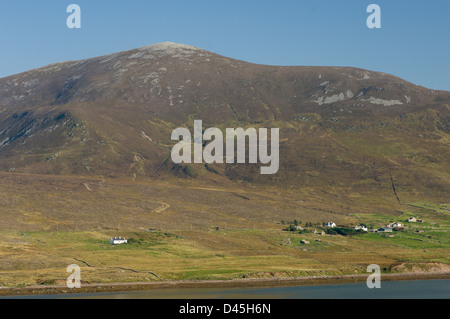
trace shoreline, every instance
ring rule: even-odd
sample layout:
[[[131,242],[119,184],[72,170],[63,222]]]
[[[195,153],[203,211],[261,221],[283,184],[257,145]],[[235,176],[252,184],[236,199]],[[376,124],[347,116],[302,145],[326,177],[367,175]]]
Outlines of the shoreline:
[[[54,295],[63,295],[67,296],[81,294],[95,294],[104,293],[127,292],[148,290],[171,289],[180,289],[193,288],[197,289],[214,288],[270,288],[283,287],[306,286],[327,285],[366,282],[370,274],[343,275],[331,276],[296,277],[290,278],[265,278],[251,279],[188,281],[162,281],[142,282],[126,283],[82,284],[81,288],[77,289],[70,289],[63,285],[32,286],[17,288],[0,288],[0,298],[17,297],[28,297]],[[381,281],[429,280],[450,279],[450,272],[434,273],[419,273],[381,274]]]

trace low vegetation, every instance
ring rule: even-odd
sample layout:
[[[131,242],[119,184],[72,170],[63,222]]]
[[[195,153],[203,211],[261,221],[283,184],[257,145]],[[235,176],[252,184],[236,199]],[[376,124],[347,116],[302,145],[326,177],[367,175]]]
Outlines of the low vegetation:
[[[449,205],[420,202],[395,206],[391,211],[387,206],[379,205],[377,210],[354,214],[354,210],[339,210],[340,215],[326,210],[327,200],[303,193],[304,202],[298,203],[298,192],[283,191],[284,201],[280,202],[278,193],[254,191],[250,187],[232,188],[200,187],[194,184],[175,186],[162,183],[134,183],[97,179],[18,175],[5,174],[1,183],[9,185],[0,195],[2,202],[0,233],[0,286],[9,287],[36,285],[64,284],[67,277],[66,266],[76,263],[82,268],[82,282],[97,283],[192,279],[228,279],[365,273],[367,265],[377,263],[388,272],[398,265],[420,265],[428,263],[450,264]],[[362,223],[376,229],[394,222],[402,222],[406,226],[400,231],[393,231],[394,237],[385,237],[381,234],[370,232],[363,234],[352,231],[353,227]],[[128,244],[115,246],[109,244],[109,239],[116,236],[128,238]],[[322,227],[325,221],[335,221],[338,227],[331,230]],[[406,223],[411,216],[421,217],[423,223]],[[362,212],[365,205],[359,205]]]

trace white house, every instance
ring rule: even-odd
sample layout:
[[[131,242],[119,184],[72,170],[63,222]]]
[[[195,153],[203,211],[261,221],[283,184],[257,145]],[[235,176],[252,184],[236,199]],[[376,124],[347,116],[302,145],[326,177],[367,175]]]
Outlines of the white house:
[[[356,226],[353,228],[356,230],[361,230],[365,232],[366,232],[368,231],[367,227],[360,225]]]
[[[404,226],[400,223],[398,222],[394,222],[396,223],[393,223],[389,225],[387,225],[387,227],[392,228],[401,228]]]
[[[119,245],[126,244],[128,243],[126,239],[122,237],[114,237],[110,239],[110,244],[113,245]]]
[[[326,228],[332,228],[336,227],[336,224],[333,222],[328,222],[323,226]]]

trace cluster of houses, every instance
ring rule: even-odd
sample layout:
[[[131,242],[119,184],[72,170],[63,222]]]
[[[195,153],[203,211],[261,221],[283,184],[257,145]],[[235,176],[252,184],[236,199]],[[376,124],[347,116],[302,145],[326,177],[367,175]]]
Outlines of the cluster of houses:
[[[390,224],[389,224],[384,227],[377,229],[368,229],[365,225],[361,224],[352,228],[355,230],[359,230],[365,232],[383,233],[387,233],[385,237],[395,237],[391,233],[395,230],[401,230],[405,228],[403,224],[399,222],[395,222]],[[323,226],[325,228],[333,228],[337,227],[336,223],[329,221],[331,222],[324,223]],[[419,222],[423,222],[423,220],[414,217],[410,217],[406,222],[412,223]],[[316,230],[312,230],[312,233],[321,235],[325,235],[324,231],[319,232]],[[306,245],[311,243],[306,240],[302,240],[300,243]],[[295,226],[295,230],[303,230],[302,226]],[[423,232],[423,230],[416,230],[416,232]],[[315,241],[320,241],[319,239]],[[290,245],[290,238],[289,243]]]
[[[400,222],[395,222],[390,224],[389,224],[384,227],[377,229],[371,229],[370,231],[377,233],[391,233],[395,230],[403,230],[405,227],[405,225]],[[411,217],[407,219],[406,222],[410,223],[414,223],[418,222],[422,223],[423,221],[422,219],[418,219],[414,217]],[[393,237],[393,235],[390,235],[390,237]]]
[[[334,228],[338,226],[333,222],[326,222],[328,223],[324,224],[324,228]],[[368,230],[369,229],[365,226],[363,225],[359,225],[354,227],[355,230],[361,230],[367,232]]]
[[[392,233],[394,229],[395,230],[400,230],[404,228],[404,225],[399,222],[395,222],[390,224],[385,227],[384,227],[377,229],[372,230],[373,232],[378,233]]]
[[[371,229],[369,230],[366,226],[362,225],[355,226],[354,229],[356,230],[360,230],[365,232],[372,231],[370,232],[381,233],[390,233],[394,230],[401,230],[405,228],[405,227],[402,223],[398,222],[394,222],[394,223],[389,224],[384,227],[377,229]],[[411,217],[406,221],[410,223],[414,223],[418,222],[422,223],[423,221],[422,219],[418,219],[414,217]],[[326,222],[328,223],[324,224],[324,228],[332,228],[337,227],[335,223],[333,222]]]

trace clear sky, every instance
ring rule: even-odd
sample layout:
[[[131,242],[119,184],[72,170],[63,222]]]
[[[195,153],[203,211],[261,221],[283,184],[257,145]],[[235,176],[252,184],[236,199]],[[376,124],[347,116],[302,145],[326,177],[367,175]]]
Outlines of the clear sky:
[[[433,89],[450,90],[450,0],[420,0],[250,0],[87,0],[0,0],[0,78],[56,62],[88,58],[166,41],[191,45],[233,58],[261,64],[282,65],[350,66],[393,74],[413,83]],[[65,9],[72,3],[81,6],[81,29],[68,29],[66,23],[69,14]],[[366,24],[367,17],[371,14],[366,12],[367,6],[374,3],[381,7],[381,29],[369,29]]]

